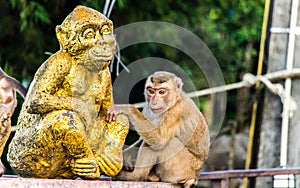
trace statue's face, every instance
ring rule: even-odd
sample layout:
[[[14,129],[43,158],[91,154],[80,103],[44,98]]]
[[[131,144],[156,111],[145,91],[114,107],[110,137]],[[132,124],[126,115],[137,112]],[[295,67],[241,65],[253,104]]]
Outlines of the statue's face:
[[[77,6],[73,12],[69,14],[62,24],[56,28],[57,36],[60,43],[61,49],[67,52],[76,59],[79,59],[83,65],[90,69],[102,69],[106,68],[109,64],[114,54],[116,45],[114,36],[113,35],[113,26],[112,22],[100,13],[92,9],[81,6]]]

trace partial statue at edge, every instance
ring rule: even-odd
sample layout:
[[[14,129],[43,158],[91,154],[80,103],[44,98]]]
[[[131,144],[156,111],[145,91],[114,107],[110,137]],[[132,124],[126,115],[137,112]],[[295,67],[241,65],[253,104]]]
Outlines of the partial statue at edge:
[[[115,42],[112,22],[96,10],[82,6],[78,6],[68,15],[61,25],[56,27],[56,33],[60,46],[60,50],[47,59],[38,70],[30,86],[19,117],[15,136],[9,146],[8,160],[13,168],[21,177],[50,178],[73,178],[80,177],[84,179],[97,179],[102,174],[114,177],[122,169],[122,148],[129,129],[128,118],[120,113],[113,122],[106,122],[107,110],[113,106],[111,76],[108,68],[115,50]]]
[[[26,92],[26,87],[22,86],[20,82],[14,78],[9,76],[0,68],[0,157],[2,156],[6,143],[8,140],[11,133],[11,118],[17,106],[17,98],[16,94],[17,92],[24,98],[25,98]],[[0,159],[0,175],[1,177],[4,173],[5,171],[6,170]]]

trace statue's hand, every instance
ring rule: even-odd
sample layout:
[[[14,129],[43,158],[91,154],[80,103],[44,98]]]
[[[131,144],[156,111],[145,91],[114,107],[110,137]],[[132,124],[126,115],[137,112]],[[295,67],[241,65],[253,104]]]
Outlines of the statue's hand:
[[[110,157],[106,156],[105,154],[101,154],[99,158],[100,167],[102,172],[109,176],[114,176],[119,173],[122,167],[122,161],[119,160],[121,159],[116,156],[111,155]]]
[[[100,169],[98,165],[97,164],[96,159],[84,158],[79,159],[73,160],[75,161],[71,163],[71,166],[73,173],[81,177],[81,178],[88,179],[96,179],[100,178]]]

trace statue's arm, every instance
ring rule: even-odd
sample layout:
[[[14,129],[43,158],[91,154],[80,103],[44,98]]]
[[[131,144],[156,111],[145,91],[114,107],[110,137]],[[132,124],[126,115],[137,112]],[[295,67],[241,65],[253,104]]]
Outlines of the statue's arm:
[[[104,139],[107,143],[106,142],[106,146],[102,152],[97,158],[98,158],[99,166],[102,172],[109,176],[114,176],[118,174],[121,170],[123,165],[123,156],[122,149],[127,135],[129,130],[129,124],[128,120],[126,116],[122,114],[117,115],[117,116],[115,121],[112,121],[108,123],[104,127]]]
[[[120,114],[116,116],[114,121],[107,122],[105,118],[101,120],[104,129],[103,133],[104,141],[107,142],[106,145],[101,153],[98,153],[96,157],[100,168],[101,172],[109,176],[114,176],[119,173],[122,168],[123,163],[123,159],[122,150],[129,128],[129,123],[127,118],[124,114]],[[113,93],[112,89],[111,76],[108,68],[102,71],[101,76],[101,83],[105,91],[104,99],[102,100],[102,104],[100,110],[101,117],[105,117],[108,109],[112,108],[113,104],[114,104],[113,99]]]
[[[100,109],[100,113],[102,116],[106,116],[107,111],[112,107],[114,103],[113,99],[113,95],[111,79],[111,75],[109,70],[108,68],[104,70],[103,69],[102,78],[102,84],[104,85],[105,93],[104,100],[103,98],[102,104]]]
[[[55,95],[64,80],[65,76],[69,73],[72,65],[72,61],[71,57],[67,54],[59,52],[53,55],[39,68],[29,89],[25,103],[27,112],[35,114],[41,114],[60,109],[72,110],[72,106],[70,98],[62,96],[57,96]]]
[[[114,120],[108,122],[107,120],[101,120],[103,121],[104,129],[103,133],[104,139],[107,143],[106,142],[106,146],[102,152],[97,158],[98,158],[99,166],[102,172],[109,176],[114,176],[118,174],[121,170],[123,165],[123,154],[122,150],[125,142],[126,137],[129,131],[129,122],[127,117],[123,114],[117,114],[114,119]]]

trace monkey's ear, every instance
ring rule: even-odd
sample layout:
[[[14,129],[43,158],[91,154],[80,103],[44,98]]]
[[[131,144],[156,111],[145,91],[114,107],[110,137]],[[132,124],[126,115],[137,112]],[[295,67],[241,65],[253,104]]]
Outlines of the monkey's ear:
[[[62,28],[59,24],[57,27],[56,25],[56,34],[58,41],[60,45],[60,50],[65,50],[68,42],[67,35],[67,34]]]
[[[5,72],[3,71],[1,67],[0,68],[0,79],[3,77],[7,76]]]
[[[177,86],[179,90],[182,90],[183,83],[181,79],[177,77],[176,82]]]

